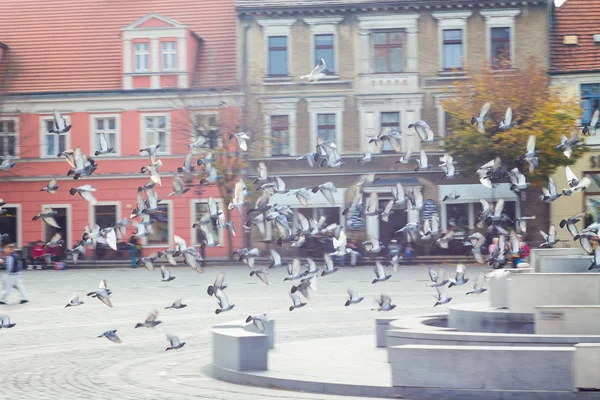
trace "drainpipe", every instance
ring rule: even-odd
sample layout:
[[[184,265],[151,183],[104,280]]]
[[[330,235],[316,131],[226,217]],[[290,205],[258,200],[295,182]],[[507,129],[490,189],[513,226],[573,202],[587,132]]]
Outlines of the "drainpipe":
[[[249,113],[248,108],[249,103],[248,82],[248,32],[252,25],[253,19],[251,16],[246,16],[243,34],[242,64],[242,87],[244,100],[243,109],[243,124],[244,132],[248,132],[248,117]],[[251,239],[251,231],[247,230],[245,237],[245,247],[249,247]],[[241,174],[242,179],[246,180],[247,171],[247,167],[242,169]],[[239,223],[240,229],[244,226],[243,214],[240,212],[240,219]],[[247,158],[247,154],[238,149],[238,153],[244,153],[243,157]]]

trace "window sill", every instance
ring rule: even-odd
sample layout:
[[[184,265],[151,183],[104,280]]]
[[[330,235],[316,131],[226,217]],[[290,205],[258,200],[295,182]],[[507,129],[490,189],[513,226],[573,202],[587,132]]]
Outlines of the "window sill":
[[[266,76],[262,79],[265,83],[270,82],[289,82],[293,81],[293,77],[288,75],[284,76]]]
[[[124,77],[125,76],[146,76],[167,75],[178,75],[187,74],[187,71],[175,70],[169,70],[167,71],[151,71],[127,72],[123,72]]]
[[[467,76],[467,71],[463,70],[445,70],[441,71],[438,71],[438,76],[443,77],[460,77]]]

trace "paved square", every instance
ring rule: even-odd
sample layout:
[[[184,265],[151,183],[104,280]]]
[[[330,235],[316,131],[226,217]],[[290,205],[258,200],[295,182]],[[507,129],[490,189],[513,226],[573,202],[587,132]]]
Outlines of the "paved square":
[[[204,374],[203,368],[211,362],[212,354],[210,328],[216,323],[243,319],[251,314],[266,313],[276,320],[276,343],[290,342],[322,337],[374,334],[374,298],[383,293],[390,295],[397,306],[388,316],[443,312],[445,307],[432,308],[436,291],[424,285],[428,282],[427,267],[402,267],[386,282],[371,284],[374,275],[371,267],[342,268],[336,274],[318,278],[318,292],[313,293],[306,307],[288,312],[291,302],[288,293],[292,284],[283,281],[286,270],[271,271],[269,287],[249,275],[247,266],[211,267],[202,275],[184,267],[171,268],[175,280],[163,284],[158,269],[153,272],[141,269],[68,270],[64,271],[25,271],[22,277],[31,303],[19,306],[17,292],[8,299],[12,304],[0,306],[0,315],[7,314],[17,324],[13,329],[0,329],[0,353],[2,361],[0,399],[194,399],[201,398],[217,400],[302,399],[350,399],[346,397],[329,396],[241,386],[213,380]],[[236,308],[216,316],[216,299],[207,296],[206,289],[220,271],[226,271],[227,295]],[[110,308],[85,294],[96,289],[101,279],[105,279],[113,293],[111,297],[114,307]],[[454,303],[487,301],[487,292],[480,296],[465,296],[472,287],[470,283],[450,291]],[[154,310],[159,310],[159,319],[164,322],[153,329],[133,327]],[[165,352],[167,334],[174,334],[187,343],[182,350]],[[365,300],[358,305],[344,306],[347,288],[354,288]],[[96,336],[115,328],[124,343],[117,344]],[[85,303],[80,307],[63,308],[75,291]],[[179,310],[163,309],[180,297],[188,307]],[[466,275],[474,280],[481,268],[469,267]],[[453,267],[446,267],[449,277],[454,273]]]

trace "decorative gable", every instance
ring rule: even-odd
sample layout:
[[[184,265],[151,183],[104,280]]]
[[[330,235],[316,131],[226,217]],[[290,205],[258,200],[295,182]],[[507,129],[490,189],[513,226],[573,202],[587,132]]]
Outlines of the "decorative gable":
[[[123,35],[123,88],[127,90],[136,89],[154,89],[174,87],[189,88],[189,72],[196,70],[197,56],[202,39],[190,30],[188,26],[170,18],[161,15],[157,13],[151,13],[126,26],[121,28]]]

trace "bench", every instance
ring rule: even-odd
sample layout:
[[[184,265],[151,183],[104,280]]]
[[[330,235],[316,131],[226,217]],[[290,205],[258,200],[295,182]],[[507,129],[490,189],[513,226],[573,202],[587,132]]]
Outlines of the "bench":
[[[236,371],[266,371],[268,363],[268,338],[266,334],[255,333],[242,328],[213,328],[213,365],[218,367]]]
[[[575,347],[532,347],[510,346],[457,346],[435,345],[403,345],[388,347],[388,358],[391,365],[393,386],[428,388],[486,390],[560,390],[571,391],[573,387],[572,361]]]
[[[376,321],[376,348],[383,348],[387,347],[387,331],[389,327],[389,323],[397,319],[393,317],[383,317],[379,318],[376,318],[375,323]]]

